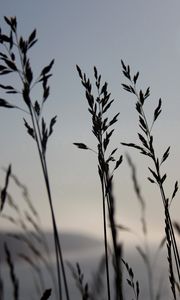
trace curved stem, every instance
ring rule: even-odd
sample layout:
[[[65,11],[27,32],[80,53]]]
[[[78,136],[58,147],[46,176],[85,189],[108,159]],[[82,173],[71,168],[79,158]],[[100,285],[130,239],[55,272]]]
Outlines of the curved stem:
[[[37,121],[35,125],[33,110],[30,104],[29,108],[31,117],[34,130],[35,138],[38,150],[39,156],[41,163],[43,173],[44,177],[45,183],[47,190],[49,190],[47,187],[47,181],[48,183],[47,176],[47,170],[44,161],[42,153],[41,137],[40,134],[39,126],[37,126],[38,129],[38,134],[37,132],[36,127],[37,123]],[[54,239],[56,258],[56,263],[58,280],[59,292],[59,299],[61,300],[62,298],[62,293],[60,273],[59,259],[58,254],[58,250],[56,241],[56,237],[54,227],[53,215],[52,210],[52,205],[50,205],[52,218],[53,226]],[[48,194],[48,199],[49,197],[49,192]],[[37,137],[39,136],[39,138]],[[50,200],[49,201],[50,203]]]
[[[43,168],[44,172],[43,171],[48,196],[50,207],[52,219],[54,232],[55,244],[57,255],[59,254],[60,261],[62,269],[62,273],[64,282],[66,296],[67,300],[69,300],[69,295],[67,281],[65,271],[64,263],[63,259],[61,246],[58,232],[56,222],[55,217],[52,200],[51,191],[49,182],[48,167],[47,169],[46,157],[44,151],[41,151],[42,160],[43,164]],[[42,140],[42,139],[38,121],[35,114],[36,125],[40,139],[41,142]],[[58,267],[58,281],[61,287],[60,278],[60,271]],[[62,298],[62,294],[61,289],[60,287],[60,298]],[[41,143],[41,147],[42,149],[42,145]]]
[[[61,264],[62,272],[64,283],[65,291],[67,300],[69,300],[70,299],[69,294],[67,282],[65,270],[63,258],[61,246],[58,232],[56,223],[54,211],[52,201],[50,186],[49,181],[48,172],[46,162],[45,156],[44,158],[45,168],[46,172],[46,176],[45,181],[46,179],[46,184],[49,201],[51,212],[55,237],[57,245],[57,249],[59,253],[59,256]]]

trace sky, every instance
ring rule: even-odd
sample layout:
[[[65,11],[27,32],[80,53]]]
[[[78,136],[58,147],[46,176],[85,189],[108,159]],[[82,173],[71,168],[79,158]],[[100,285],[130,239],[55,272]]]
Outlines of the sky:
[[[124,154],[127,150],[120,143],[137,141],[138,120],[135,108],[135,99],[124,91],[120,83],[127,82],[122,74],[121,65],[121,60],[130,65],[133,72],[140,71],[139,84],[141,88],[151,87],[151,96],[146,106],[148,118],[151,117],[160,97],[162,98],[163,108],[162,113],[154,129],[155,142],[158,154],[162,156],[168,146],[171,145],[171,155],[164,168],[168,175],[166,189],[168,197],[172,193],[175,181],[180,179],[179,162],[180,145],[179,136],[179,125],[180,101],[179,96],[180,44],[180,21],[179,17],[180,5],[178,0],[171,1],[165,0],[153,1],[135,0],[90,0],[72,0],[51,1],[45,0],[17,1],[1,0],[0,23],[1,29],[7,31],[3,16],[16,16],[18,23],[18,32],[26,37],[36,28],[37,30],[38,42],[31,51],[30,58],[34,73],[38,74],[54,57],[53,76],[50,80],[51,91],[50,96],[44,108],[44,114],[47,121],[56,114],[58,117],[53,134],[49,142],[47,152],[47,157],[54,204],[58,226],[61,231],[75,231],[98,236],[102,236],[102,208],[99,178],[97,172],[97,162],[96,157],[92,152],[78,150],[73,146],[73,142],[83,142],[92,148],[96,149],[96,141],[91,132],[91,121],[83,89],[76,70],[76,63],[93,81],[93,66],[96,66],[104,81],[108,82],[109,89],[115,101],[112,107],[112,113],[120,112],[115,134],[113,140],[113,146],[118,146],[120,153]],[[0,167],[7,167],[11,162],[13,172],[27,185],[33,202],[41,217],[44,228],[51,228],[51,223],[48,203],[39,160],[37,150],[33,141],[27,134],[23,123],[24,113],[16,110],[6,110],[2,108],[0,112],[0,142],[1,154]],[[123,163],[117,172],[115,182],[116,210],[116,217],[117,223],[133,228],[134,231],[141,232],[140,217],[140,209],[133,188],[129,167],[125,158]],[[137,168],[137,172],[143,195],[146,201],[149,230],[152,239],[163,235],[163,208],[159,193],[158,188],[147,181],[149,161],[135,151],[128,150]],[[179,194],[171,207],[173,219],[179,220]],[[10,187],[11,194],[20,206],[24,205],[17,189],[12,183]],[[10,97],[6,100],[21,104],[21,99]],[[1,175],[1,187],[4,182],[4,171]],[[6,222],[2,222],[2,228],[9,226]],[[6,78],[9,85],[11,79]],[[122,232],[121,239],[126,236]],[[6,213],[12,213],[7,209]]]

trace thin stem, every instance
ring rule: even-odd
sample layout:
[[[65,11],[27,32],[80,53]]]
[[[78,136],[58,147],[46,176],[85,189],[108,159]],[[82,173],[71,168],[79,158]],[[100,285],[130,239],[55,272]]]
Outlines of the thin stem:
[[[65,287],[65,291],[67,300],[69,300],[69,294],[68,289],[67,282],[64,265],[61,247],[59,236],[56,223],[54,211],[52,201],[51,191],[50,188],[48,170],[46,161],[46,157],[44,151],[41,151],[41,153],[43,164],[43,168],[44,172],[43,172],[47,190],[49,201],[51,212],[53,224],[54,232],[55,235],[54,236],[56,242],[55,246],[57,247],[55,251],[59,251],[59,256],[61,264],[63,277]],[[35,113],[35,118],[38,132],[40,139],[41,142],[42,140],[42,139],[40,130],[38,120]],[[59,284],[60,282],[60,272],[58,267],[58,274]],[[41,147],[42,149],[42,145],[41,143]],[[61,293],[61,288],[60,291]]]
[[[65,287],[65,291],[67,300],[69,300],[69,295],[65,270],[63,259],[61,246],[58,232],[56,223],[54,211],[52,202],[52,198],[51,193],[49,181],[48,171],[45,154],[46,153],[42,152],[43,161],[44,163],[45,173],[45,179],[46,185],[49,201],[52,216],[54,231],[55,229],[55,236],[57,244],[56,243],[57,249],[58,252],[59,250],[59,256],[61,264],[63,277]],[[41,139],[41,135],[39,125],[37,118],[36,117],[36,120],[37,128]],[[59,275],[60,278],[60,273],[58,269]]]
[[[107,235],[107,231],[106,227],[107,229],[106,220],[106,211],[105,202],[105,198],[104,183],[102,178],[101,180],[102,195],[103,205],[103,220],[104,236],[104,242],[105,252],[106,268],[106,272],[107,286],[108,296],[108,300],[110,300],[111,299],[110,286],[109,269],[108,258],[108,252]]]
[[[122,300],[123,298],[122,294],[120,291],[120,283],[121,285],[119,266],[118,253],[118,249],[116,237],[116,231],[114,219],[114,200],[108,187],[108,168],[105,161],[105,151],[103,151],[103,131],[102,126],[99,133],[99,161],[102,171],[102,176],[101,181],[103,185],[103,211],[105,211],[105,201],[106,199],[108,210],[108,212],[110,224],[113,243],[114,252],[115,264],[116,284],[116,294],[117,300]],[[103,111],[102,102],[99,102],[99,118],[101,119],[101,123],[102,125],[102,121]],[[104,212],[104,223],[105,221],[106,215]],[[105,224],[105,234],[106,232],[106,222]],[[100,98],[100,94],[99,92],[99,96]],[[100,161],[101,157],[102,161]],[[106,190],[106,195],[105,193]]]
[[[50,186],[49,182],[48,173],[46,162],[46,160],[44,156],[44,160],[46,172],[47,177],[46,178],[46,185],[48,194],[49,202],[51,210],[53,225],[55,231],[55,235],[57,244],[57,248],[59,252],[60,260],[62,269],[62,273],[64,282],[66,296],[67,300],[69,300],[70,299],[69,294],[67,282],[65,270],[63,258],[62,253],[60,241],[58,232],[56,223],[54,211],[52,201]]]
[[[45,182],[47,190],[48,190],[47,185],[47,174],[42,153],[41,137],[40,134],[39,126],[37,126],[39,135],[39,139],[38,136],[33,113],[33,109],[30,104],[30,106],[29,106],[32,122],[34,130],[35,138],[37,146],[40,159],[43,172]],[[62,290],[61,286],[60,271],[59,261],[58,254],[58,250],[56,240],[55,230],[52,231],[54,232],[54,240],[56,256],[56,263],[58,279],[59,292],[59,296],[60,300],[62,299],[62,294],[61,290]],[[53,217],[51,205],[50,204],[52,219],[53,221]],[[53,222],[53,229],[54,229],[54,220]],[[49,192],[48,194],[48,199],[49,197]]]
[[[123,299],[122,288],[122,284],[120,268],[120,263],[118,250],[117,239],[117,235],[115,223],[114,218],[114,210],[115,212],[114,203],[114,199],[113,197],[111,188],[107,188],[108,186],[108,174],[106,171],[105,176],[105,184],[107,192],[106,199],[107,197],[108,208],[110,225],[112,238],[114,251],[115,264],[116,282],[116,295],[117,299],[121,300]]]
[[[101,186],[102,192],[103,210],[103,221],[104,239],[105,254],[106,266],[106,274],[107,284],[108,300],[111,300],[110,281],[109,271],[108,252],[107,233],[106,214],[106,203],[105,190],[104,173],[104,169],[102,166],[102,161],[104,161],[104,153],[102,147],[103,143],[102,140],[103,138],[102,127],[99,132],[99,136],[98,138],[99,142],[98,149],[98,153],[99,167],[102,171],[102,176],[100,176]],[[102,105],[99,103],[98,102],[100,119],[102,119]],[[98,92],[99,94],[99,91]]]

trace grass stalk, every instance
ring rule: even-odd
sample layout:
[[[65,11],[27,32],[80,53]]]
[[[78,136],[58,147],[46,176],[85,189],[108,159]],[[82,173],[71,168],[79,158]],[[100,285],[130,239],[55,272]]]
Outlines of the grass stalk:
[[[112,191],[112,183],[113,182],[109,183],[109,177],[108,173],[105,174],[106,190],[108,191],[107,194],[107,200],[109,213],[109,217],[111,233],[113,244],[114,253],[114,257],[115,263],[114,262],[115,270],[115,282],[116,298],[117,300],[121,300],[123,299],[122,284],[121,264],[121,246],[118,244],[117,239],[117,231],[115,221],[115,203]]]
[[[48,196],[51,214],[53,227],[54,239],[55,245],[56,257],[57,265],[56,263],[58,278],[59,292],[59,296],[61,300],[62,298],[61,277],[60,273],[59,258],[62,270],[62,274],[64,283],[66,298],[68,300],[70,299],[69,294],[66,276],[61,246],[58,232],[56,222],[53,205],[52,200],[50,185],[49,181],[48,170],[47,166],[45,153],[42,150],[42,139],[40,131],[39,124],[36,117],[34,121],[34,115],[31,107],[30,113],[32,120],[34,131],[36,135],[35,136],[37,145],[43,173],[44,178]],[[35,125],[35,121],[36,119],[36,123]],[[36,128],[37,126],[37,130],[36,132]]]
[[[120,249],[117,241],[117,237],[114,212],[115,212],[115,203],[114,198],[112,194],[112,182],[115,170],[118,168],[122,161],[122,154],[117,161],[114,157],[114,153],[116,152],[117,148],[112,151],[108,156],[107,151],[110,139],[115,129],[110,130],[110,127],[114,125],[117,121],[118,113],[110,120],[106,113],[111,106],[114,100],[109,99],[111,95],[108,91],[107,86],[107,81],[102,86],[101,81],[101,75],[98,74],[96,67],[94,67],[94,71],[95,83],[97,90],[97,95],[96,99],[92,93],[92,86],[89,78],[87,78],[85,72],[84,75],[78,65],[77,69],[81,82],[85,89],[85,93],[89,108],[88,109],[91,115],[92,119],[92,131],[95,136],[97,140],[97,148],[98,170],[99,175],[101,183],[102,196],[103,208],[103,217],[104,239],[106,259],[106,270],[108,293],[108,300],[110,296],[111,298],[109,283],[108,256],[107,258],[107,237],[106,230],[107,232],[106,215],[106,205],[107,207],[108,217],[110,225],[112,241],[113,243],[113,255],[116,287],[115,291],[117,300],[122,300],[122,281],[120,267]],[[83,143],[74,143],[78,148],[86,150],[90,150],[92,149]],[[110,165],[111,161],[115,163],[115,165],[110,176]]]
[[[112,299],[111,298],[110,283],[109,268],[108,251],[107,233],[106,216],[106,202],[104,188],[104,183],[102,178],[101,183],[102,192],[103,212],[103,221],[104,237],[104,241],[105,255],[106,271],[107,290],[108,296],[108,300]]]
[[[36,118],[35,120],[33,109],[31,105],[31,103],[29,107],[32,123],[34,131],[36,144],[38,149],[39,156],[42,168],[44,180],[45,180],[45,184],[47,191],[50,208],[52,220],[53,228],[54,241],[56,258],[57,277],[58,281],[59,293],[59,299],[62,300],[62,288],[61,284],[60,267],[59,257],[58,250],[57,242],[56,225],[53,208],[50,189],[49,182],[46,165],[45,162],[45,156],[43,156],[42,145],[41,140],[42,142],[42,139],[40,133],[39,127],[37,122],[35,123]],[[37,125],[38,130],[37,132],[36,127]]]
[[[133,143],[122,143],[123,145],[138,149],[140,153],[146,156],[150,157],[153,162],[155,170],[149,168],[152,178],[148,177],[149,181],[156,184],[159,188],[165,212],[165,226],[166,228],[168,223],[168,232],[169,236],[167,236],[167,231],[165,229],[166,237],[171,240],[171,243],[167,244],[168,252],[169,254],[169,248],[173,248],[174,255],[176,268],[179,281],[180,283],[180,260],[179,253],[173,228],[171,218],[169,211],[169,201],[165,194],[163,184],[166,179],[167,175],[165,174],[162,176],[160,172],[160,168],[164,161],[168,158],[169,154],[170,147],[168,147],[163,156],[161,160],[157,157],[154,149],[153,140],[152,129],[155,122],[159,116],[161,112],[161,108],[162,102],[160,98],[157,108],[154,111],[153,121],[151,126],[149,126],[144,109],[144,105],[145,101],[150,95],[150,91],[149,87],[144,94],[141,89],[138,93],[136,87],[137,80],[139,76],[139,71],[133,77],[131,76],[130,67],[125,65],[123,61],[121,61],[123,70],[123,73],[130,83],[130,85],[122,84],[123,88],[127,91],[135,95],[137,99],[136,108],[139,115],[139,126],[143,134],[138,133],[138,135],[141,145],[137,145]],[[177,187],[175,184],[175,188],[171,200],[173,199],[177,191]],[[171,254],[168,259],[172,259]],[[169,263],[172,265],[172,261]]]
[[[27,40],[23,40],[23,36],[19,38],[17,31],[17,21],[15,16],[10,18],[4,17],[5,21],[9,27],[10,31],[9,36],[1,34],[0,42],[5,49],[5,53],[1,53],[1,60],[5,63],[0,74],[1,75],[14,72],[18,74],[21,82],[22,82],[22,91],[18,92],[17,89],[12,86],[7,86],[1,85],[1,88],[5,90],[7,93],[21,93],[25,104],[28,109],[30,115],[31,127],[24,118],[24,123],[28,133],[35,141],[37,146],[42,169],[50,207],[53,228],[56,259],[57,272],[59,291],[59,299],[62,300],[62,292],[60,270],[61,266],[66,297],[67,300],[69,300],[69,295],[65,271],[61,247],[59,236],[57,228],[53,205],[46,159],[46,150],[48,138],[49,138],[53,131],[53,127],[56,121],[56,116],[52,118],[48,129],[43,117],[41,115],[44,104],[49,95],[50,88],[48,85],[48,80],[51,75],[50,72],[54,62],[53,59],[50,64],[43,68],[38,78],[34,82],[33,78],[33,74],[28,56],[29,49],[37,42],[36,35],[36,29],[32,32]],[[43,92],[41,105],[38,101],[32,102],[30,94],[35,85],[42,83]],[[5,100],[1,98],[1,106],[8,108],[18,108]],[[14,53],[15,51],[19,57],[19,62],[18,62]],[[41,129],[39,123],[41,120]]]

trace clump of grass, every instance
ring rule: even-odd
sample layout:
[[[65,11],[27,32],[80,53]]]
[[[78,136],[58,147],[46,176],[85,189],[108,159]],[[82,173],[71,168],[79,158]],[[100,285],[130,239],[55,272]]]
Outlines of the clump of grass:
[[[37,147],[46,187],[52,219],[56,259],[59,299],[63,298],[62,282],[61,275],[62,275],[66,299],[70,299],[60,241],[54,211],[46,157],[47,146],[49,138],[52,135],[57,116],[53,117],[48,125],[43,116],[43,108],[50,94],[49,80],[54,62],[54,58],[39,74],[35,80],[30,62],[29,51],[37,42],[35,29],[26,40],[19,35],[17,29],[17,21],[15,17],[8,18],[4,17],[10,31],[8,35],[0,32],[0,44],[2,48],[0,55],[0,76],[13,73],[19,77],[21,85],[20,89],[11,85],[0,84],[0,89],[7,94],[20,94],[22,98],[22,107],[15,105],[4,99],[0,98],[0,107],[12,109],[19,109],[27,114],[30,119],[24,118],[24,125],[28,134],[34,141]],[[102,83],[101,76],[94,66],[94,75],[96,96],[94,96],[91,82],[77,65],[77,70],[82,84],[85,90],[85,94],[92,123],[92,131],[97,141],[96,150],[81,142],[74,143],[78,148],[91,151],[97,155],[98,171],[100,180],[102,195],[103,222],[105,257],[95,278],[102,288],[102,273],[104,269],[104,260],[106,268],[107,296],[108,300],[112,299],[112,287],[110,283],[109,258],[107,231],[107,215],[110,226],[113,248],[112,253],[114,272],[115,292],[115,300],[123,300],[122,277],[122,262],[126,268],[129,277],[126,281],[133,290],[135,299],[138,300],[140,295],[139,282],[134,279],[134,274],[129,264],[122,259],[122,245],[118,242],[117,235],[118,228],[129,231],[128,228],[116,224],[115,217],[116,208],[113,192],[113,181],[115,172],[121,164],[123,159],[122,154],[116,159],[117,148],[110,149],[111,141],[114,131],[114,126],[118,120],[119,112],[110,119],[108,112],[114,101],[109,91],[107,82]],[[165,220],[165,230],[167,250],[167,257],[169,265],[169,279],[174,300],[179,292],[180,272],[180,259],[174,232],[174,228],[179,232],[179,224],[171,222],[170,205],[178,190],[178,181],[175,182],[174,190],[169,200],[165,194],[164,183],[167,178],[167,174],[162,174],[161,167],[168,158],[170,151],[169,146],[160,160],[157,156],[154,145],[152,129],[161,112],[162,102],[160,98],[152,119],[150,126],[147,120],[144,108],[145,101],[150,95],[149,87],[145,92],[137,90],[138,72],[132,77],[130,67],[125,65],[122,60],[123,73],[128,80],[130,84],[123,84],[123,88],[137,97],[136,108],[138,113],[140,133],[137,133],[141,144],[127,143],[122,143],[123,145],[137,149],[154,163],[154,169],[148,167],[151,175],[147,178],[152,184],[156,184],[159,188],[163,204]],[[22,229],[23,235],[11,234],[11,237],[25,243],[35,258],[43,262],[52,277],[48,262],[34,242],[41,244],[48,253],[48,249],[39,226],[38,214],[29,198],[27,189],[11,172],[11,165],[6,172],[5,185],[1,192],[1,201],[0,212],[3,208],[6,200],[18,216],[18,220],[11,216],[3,214],[3,217]],[[75,268],[70,266],[72,272],[83,300],[94,299],[99,299],[100,295],[96,284],[94,294],[89,289],[89,284],[84,281],[84,275],[78,263]],[[10,175],[22,191],[30,212],[23,212],[23,218],[20,210],[7,191]],[[145,204],[136,177],[134,165],[128,156],[129,165],[131,165],[134,188],[141,207],[141,221],[143,234],[146,240],[147,232],[147,227],[145,215]],[[14,292],[14,299],[19,300],[19,282],[16,276],[12,259],[7,244],[4,246]],[[37,274],[40,280],[41,290],[41,300],[47,300],[51,295],[51,289],[46,289],[42,294],[42,286],[44,289],[43,277],[40,270],[29,256],[23,253],[19,253],[20,257],[28,263]],[[146,264],[149,278],[149,291],[151,300],[154,299],[152,284],[152,271],[148,257],[148,250],[145,239],[146,253],[141,247],[137,247],[138,251]],[[31,93],[34,87],[40,84],[42,88],[42,101],[32,101]],[[32,226],[34,230],[31,234],[31,239],[27,239],[28,225]],[[0,295],[3,295],[3,285],[0,277]],[[174,271],[176,266],[176,274]]]
[[[65,292],[67,300],[69,300],[69,294],[65,270],[59,235],[56,222],[52,199],[51,190],[46,159],[47,144],[49,139],[53,132],[53,128],[56,122],[57,116],[54,116],[51,120],[49,125],[47,125],[43,116],[42,115],[43,108],[50,92],[50,88],[48,84],[49,78],[53,75],[50,73],[54,63],[54,59],[46,66],[42,70],[39,76],[35,79],[31,67],[29,55],[29,51],[37,43],[36,33],[36,29],[31,33],[27,40],[18,34],[16,17],[3,17],[10,31],[9,35],[0,32],[0,43],[2,50],[0,53],[0,59],[2,63],[0,66],[0,74],[1,76],[12,73],[16,74],[19,78],[21,83],[21,88],[20,90],[13,86],[0,84],[0,88],[6,92],[6,94],[20,94],[22,97],[22,104],[26,107],[19,107],[9,102],[5,99],[0,98],[0,106],[6,108],[18,108],[27,113],[29,117],[28,122],[24,117],[24,124],[27,130],[27,132],[35,142],[37,147],[41,164],[51,212],[56,256],[56,261],[59,291],[59,299],[63,299],[62,298],[61,271],[62,274]],[[42,86],[42,97],[41,102],[36,101],[32,101],[31,96],[32,89],[39,84]]]
[[[11,208],[8,214],[2,213],[0,217],[9,222],[17,229],[17,233],[8,233],[6,238],[14,239],[20,243],[25,245],[27,250],[25,253],[21,251],[17,253],[15,253],[17,257],[31,267],[32,274],[37,295],[41,295],[45,288],[44,279],[44,275],[38,263],[42,263],[44,265],[47,272],[51,280],[51,283],[54,289],[56,297],[58,296],[57,287],[57,283],[56,279],[51,263],[52,263],[49,248],[47,243],[46,238],[41,227],[41,222],[40,217],[36,209],[31,200],[27,187],[21,182],[17,176],[11,173],[10,177],[22,194],[22,199],[25,203],[27,207],[24,211],[24,205],[18,205],[14,202],[16,202],[10,194],[9,192],[6,192],[6,209]]]

